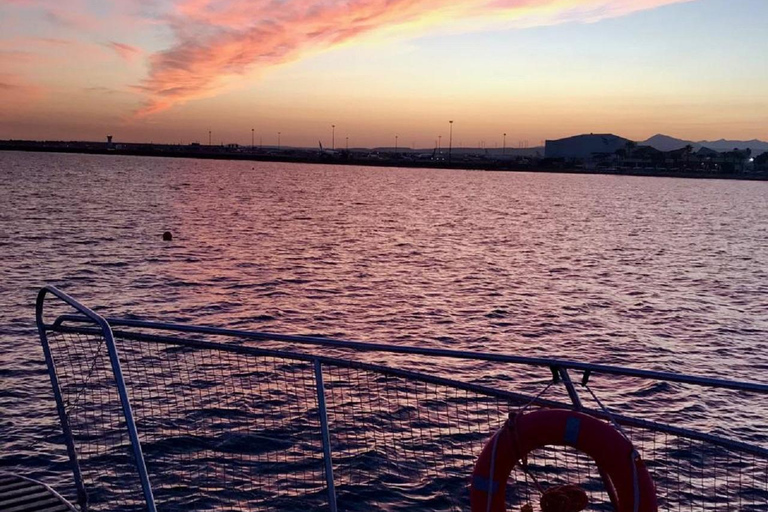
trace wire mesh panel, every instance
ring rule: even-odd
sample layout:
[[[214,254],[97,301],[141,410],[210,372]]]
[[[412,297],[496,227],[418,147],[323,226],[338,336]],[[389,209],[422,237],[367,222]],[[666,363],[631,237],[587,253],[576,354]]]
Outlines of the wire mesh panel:
[[[154,343],[123,342],[117,338],[125,381],[159,510],[293,510],[328,506],[314,375],[312,363],[271,357],[264,357]],[[69,331],[49,334],[52,348],[58,355],[57,369],[92,510],[141,510],[145,508],[110,365],[100,337]]]
[[[662,433],[642,432],[635,428],[633,437],[638,448],[643,450],[655,481],[661,510],[678,511],[724,511],[755,512],[768,510],[768,460],[758,455],[714,445],[710,443]]]
[[[358,510],[372,506],[389,510],[462,510],[467,506],[469,477],[477,455],[496,426],[502,424],[512,405],[508,401],[467,391],[370,371],[334,366],[325,366],[326,391],[339,510]]]
[[[164,344],[127,342],[120,344],[125,376],[159,510],[219,510],[223,511],[316,509],[327,506],[322,448],[313,369],[311,363],[213,350],[194,349]]]
[[[144,508],[144,500],[122,408],[104,337],[99,333],[67,333],[51,331],[47,336],[55,364],[65,410],[72,433],[91,510],[138,510]]]

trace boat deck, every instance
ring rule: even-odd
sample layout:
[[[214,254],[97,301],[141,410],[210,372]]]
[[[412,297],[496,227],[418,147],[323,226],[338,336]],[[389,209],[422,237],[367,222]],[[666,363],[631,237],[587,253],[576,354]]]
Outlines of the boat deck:
[[[0,474],[0,510],[7,512],[72,512],[76,510],[69,502],[48,486],[40,482],[21,476],[10,474]]]

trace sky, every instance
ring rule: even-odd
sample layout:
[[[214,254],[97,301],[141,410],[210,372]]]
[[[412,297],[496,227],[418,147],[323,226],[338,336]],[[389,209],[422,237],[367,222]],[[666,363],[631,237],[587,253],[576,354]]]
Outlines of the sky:
[[[0,139],[103,140],[109,133],[117,142],[200,143],[227,143],[275,145],[279,134],[283,146],[393,146],[428,148],[452,138],[453,146],[517,147],[580,133],[613,133],[639,141],[659,132],[685,139],[768,139],[768,1],[762,0],[111,0],[0,0]]]

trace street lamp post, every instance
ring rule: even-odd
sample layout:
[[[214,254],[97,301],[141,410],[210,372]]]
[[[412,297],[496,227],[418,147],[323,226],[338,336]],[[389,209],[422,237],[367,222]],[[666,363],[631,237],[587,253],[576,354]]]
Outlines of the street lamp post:
[[[398,135],[395,135],[395,150],[397,153],[398,145]]]
[[[504,133],[503,136],[503,149],[502,153],[505,154],[506,146],[506,133]]]
[[[346,136],[346,150],[350,149],[349,148],[349,136]]]
[[[438,149],[438,153],[440,153],[441,147],[441,140],[442,136],[440,134],[438,137],[438,143],[437,147]]]
[[[277,150],[279,151],[281,146],[280,142],[281,132],[278,131],[277,136],[278,134],[277,145]]]
[[[452,132],[453,120],[449,120],[449,146],[448,161],[449,165],[451,163],[452,145]]]
[[[332,150],[336,149],[335,148],[335,124],[332,124]]]
[[[208,143],[209,141],[208,145],[210,146],[212,145],[211,138],[211,130],[209,130],[208,133]]]
[[[255,150],[254,149],[255,144],[254,143],[254,128],[251,129],[252,134],[251,139],[251,151]]]

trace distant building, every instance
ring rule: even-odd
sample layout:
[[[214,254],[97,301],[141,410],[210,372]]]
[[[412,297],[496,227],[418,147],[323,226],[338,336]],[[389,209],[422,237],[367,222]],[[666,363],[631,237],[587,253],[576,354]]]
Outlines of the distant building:
[[[585,134],[557,140],[549,140],[545,141],[545,154],[546,158],[557,158],[591,160],[595,155],[604,154],[613,154],[620,149],[626,149],[630,140],[611,134]]]
[[[768,152],[765,152],[755,158],[754,163],[755,170],[761,172],[768,172]]]
[[[740,150],[737,148],[732,151],[722,152],[720,156],[722,160],[721,167],[722,171],[728,173],[743,173],[747,168],[747,164],[755,162],[751,159],[752,149]]]

